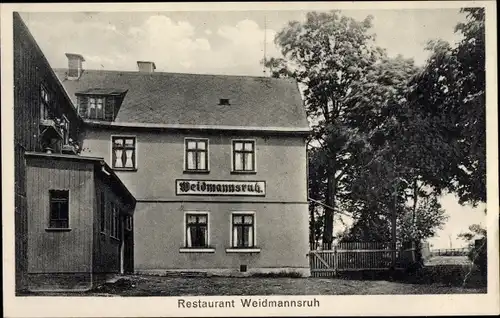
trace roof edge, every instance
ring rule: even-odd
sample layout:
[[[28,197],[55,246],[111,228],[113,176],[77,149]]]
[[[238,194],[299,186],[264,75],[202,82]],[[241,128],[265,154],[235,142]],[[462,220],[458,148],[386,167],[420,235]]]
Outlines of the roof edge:
[[[106,171],[120,186],[127,194],[131,198],[135,206],[136,200],[134,196],[122,181],[116,174],[112,168],[107,164],[104,158],[98,157],[83,156],[79,155],[56,154],[52,153],[52,154],[37,152],[26,152],[23,154],[27,157],[37,157],[41,158],[62,159],[81,161],[86,161],[103,167]]]
[[[311,129],[308,127],[266,127],[244,126],[235,126],[213,125],[197,125],[175,124],[140,123],[134,122],[107,122],[88,120],[84,120],[84,123],[91,126],[104,127],[129,128],[161,129],[174,130],[208,130],[231,131],[248,131],[261,132],[302,134],[307,135],[311,133]]]
[[[141,75],[143,76],[146,75],[158,76],[163,75],[179,75],[211,77],[225,77],[242,78],[265,79],[272,81],[278,81],[297,82],[297,80],[292,78],[278,78],[266,76],[253,75],[235,74],[226,74],[204,73],[199,73],[177,72],[157,71],[149,73],[140,72],[136,70],[124,70],[102,69],[85,69],[84,72],[91,73],[97,72],[102,73],[106,72],[109,73],[119,73]],[[52,69],[56,72],[64,72],[68,71],[68,67],[55,67]]]

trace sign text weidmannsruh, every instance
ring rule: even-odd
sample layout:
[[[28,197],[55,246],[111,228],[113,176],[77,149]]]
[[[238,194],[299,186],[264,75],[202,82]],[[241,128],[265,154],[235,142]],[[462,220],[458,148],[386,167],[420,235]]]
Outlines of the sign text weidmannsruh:
[[[229,195],[252,196],[265,196],[265,181],[222,181],[200,180],[176,180],[176,191],[177,195]]]

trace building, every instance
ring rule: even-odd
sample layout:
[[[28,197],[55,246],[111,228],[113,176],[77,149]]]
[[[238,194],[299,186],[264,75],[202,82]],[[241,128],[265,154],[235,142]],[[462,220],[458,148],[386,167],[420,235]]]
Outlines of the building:
[[[291,271],[309,275],[308,252],[308,223],[306,139],[310,131],[297,83],[293,80],[262,77],[186,74],[155,72],[156,66],[153,62],[139,61],[135,72],[85,70],[83,55],[67,52],[68,69],[52,69],[19,16],[14,14],[14,38],[16,179],[16,270],[19,290],[23,285],[32,290],[52,289],[88,289],[107,275],[130,272],[143,273],[163,273],[173,271],[229,274]]]
[[[139,273],[177,271],[192,271],[224,274],[293,271],[308,275],[308,219],[306,155],[306,138],[309,132],[308,123],[297,83],[293,80],[262,77],[186,74],[157,72],[155,63],[141,60],[137,63],[138,71],[83,70],[83,57],[78,54],[68,54],[68,68],[55,71],[86,125],[82,153],[104,158],[138,201],[134,213],[134,269]]]
[[[18,13],[13,14],[14,45],[14,128],[15,170],[15,245],[16,291],[27,290],[87,289],[110,274],[133,271],[133,247],[132,216],[135,205],[135,198],[103,159],[80,155],[85,126],[75,107]]]

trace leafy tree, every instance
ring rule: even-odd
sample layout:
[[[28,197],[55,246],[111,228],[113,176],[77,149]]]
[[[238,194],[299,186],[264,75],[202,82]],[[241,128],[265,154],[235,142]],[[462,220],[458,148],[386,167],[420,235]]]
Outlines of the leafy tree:
[[[312,148],[308,150],[308,194],[310,198],[314,198],[315,201],[310,202],[309,206],[310,220],[310,243],[313,247],[320,239],[323,232],[322,228],[323,226],[323,209],[316,201],[324,201],[326,173],[326,169],[320,148]]]
[[[474,204],[486,201],[486,182],[485,75],[485,41],[484,8],[466,8],[461,10],[467,16],[467,21],[457,25],[456,31],[462,34],[463,38],[455,48],[443,41],[431,41],[427,47],[432,53],[424,68],[412,81],[409,101],[413,111],[412,118],[417,118],[425,129],[418,134],[418,138],[430,140],[422,153],[429,161],[428,165],[420,167],[422,174],[426,181],[437,189],[444,189],[455,192],[459,195],[460,203],[468,202]],[[439,141],[438,146],[431,141]]]
[[[439,202],[437,196],[429,196],[419,201],[417,208],[416,215],[414,216],[412,207],[408,207],[401,216],[400,228],[401,227],[400,233],[402,242],[420,242],[434,236],[442,227],[448,219],[448,217]]]
[[[273,77],[294,77],[303,89],[306,110],[313,129],[313,135],[309,143],[309,197],[325,204],[310,204],[311,242],[317,241],[320,234],[327,245],[332,242],[334,213],[349,213],[354,219],[354,227],[343,236],[365,240],[388,240],[394,237],[391,231],[393,216],[397,217],[400,240],[423,239],[434,233],[446,219],[436,199],[444,190],[458,192],[461,203],[485,201],[484,56],[484,10],[473,8],[461,10],[467,14],[468,22],[458,25],[456,30],[464,35],[464,39],[455,47],[443,41],[430,41],[427,48],[433,53],[423,68],[417,68],[412,61],[399,56],[390,59],[384,50],[374,45],[374,35],[370,33],[371,17],[358,21],[342,15],[338,10],[325,13],[308,12],[305,22],[292,21],[276,36],[275,41],[281,49],[284,58],[273,58],[263,61]]]
[[[351,146],[356,147],[358,141],[354,138],[352,129],[345,124],[346,113],[349,111],[344,102],[350,91],[350,84],[364,76],[364,69],[374,64],[383,52],[373,46],[373,35],[369,33],[372,18],[368,17],[360,22],[342,15],[338,10],[326,13],[308,12],[305,22],[292,21],[276,35],[275,42],[280,46],[284,59],[268,59],[263,63],[271,69],[272,76],[278,77],[289,76],[294,77],[304,89],[303,91],[307,113],[313,124],[314,142],[310,144],[321,149],[318,153],[317,163],[325,167],[325,202],[330,208],[325,209],[324,218],[323,243],[330,244],[333,239],[333,228],[334,210],[339,197],[345,193],[347,181]]]

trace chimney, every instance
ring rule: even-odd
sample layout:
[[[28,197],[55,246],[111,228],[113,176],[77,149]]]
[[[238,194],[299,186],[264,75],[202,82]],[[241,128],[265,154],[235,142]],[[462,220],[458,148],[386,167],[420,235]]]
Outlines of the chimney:
[[[155,63],[150,61],[137,61],[138,68],[139,72],[153,73],[156,68]]]
[[[70,80],[74,80],[79,79],[81,75],[83,70],[82,66],[82,62],[84,62],[85,61],[82,55],[78,54],[71,53],[67,53],[65,54],[68,59],[68,79]]]

